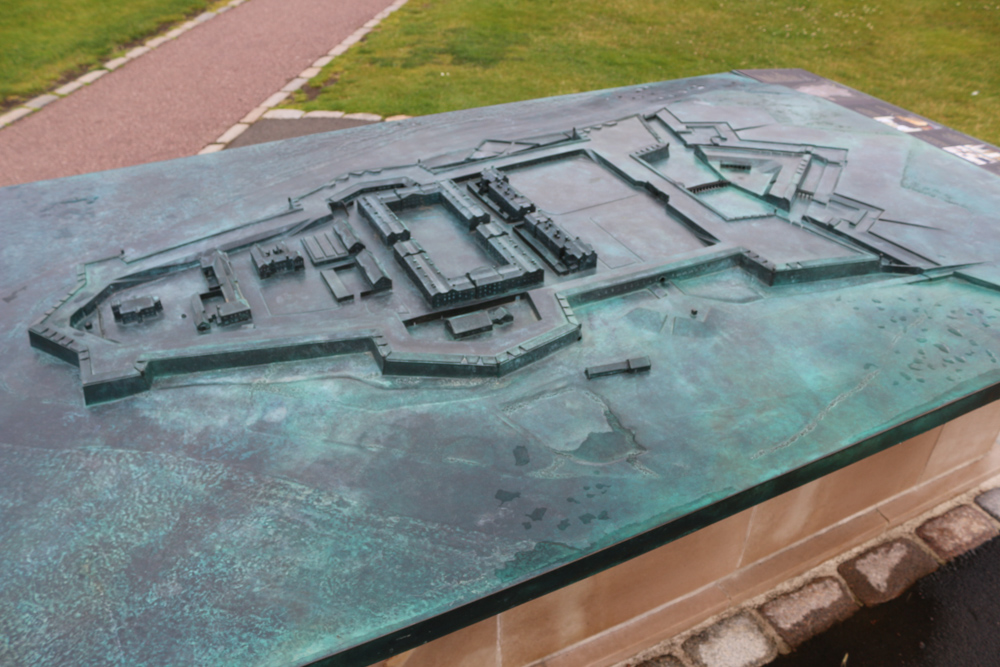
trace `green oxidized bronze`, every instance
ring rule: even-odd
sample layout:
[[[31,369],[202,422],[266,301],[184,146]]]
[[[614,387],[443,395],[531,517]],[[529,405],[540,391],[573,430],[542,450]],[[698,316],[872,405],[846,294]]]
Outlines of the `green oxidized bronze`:
[[[727,74],[419,118],[182,160],[0,190],[4,252],[0,478],[2,599],[0,623],[14,662],[124,663],[367,664],[615,564],[996,399],[1000,372],[1000,186],[990,148],[932,123],[905,125],[889,106],[806,73],[785,71],[783,80],[830,91],[839,103],[758,81],[779,73]],[[889,110],[873,119],[850,109]]]

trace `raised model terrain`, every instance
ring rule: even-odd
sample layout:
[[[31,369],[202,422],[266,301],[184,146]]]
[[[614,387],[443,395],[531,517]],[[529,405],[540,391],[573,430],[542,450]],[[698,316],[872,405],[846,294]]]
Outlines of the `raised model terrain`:
[[[904,217],[885,210],[890,192],[857,194],[845,185],[848,150],[792,137],[782,141],[742,138],[730,121],[684,122],[670,108],[654,106],[647,111],[561,132],[499,140],[485,133],[479,144],[404,165],[372,165],[370,169],[337,174],[325,185],[289,199],[286,211],[197,244],[196,252],[171,249],[125,265],[118,257],[86,265],[67,299],[30,329],[32,344],[79,366],[86,402],[102,402],[151,388],[156,376],[370,350],[385,375],[461,376],[505,375],[570,345],[587,333],[572,309],[579,303],[619,299],[631,293],[730,267],[761,287],[866,275],[885,279],[970,264],[972,248],[948,257],[928,229],[941,229],[937,210]],[[649,357],[642,353],[635,369],[616,359],[606,370],[648,370]],[[681,327],[697,326],[703,320],[695,308]]]

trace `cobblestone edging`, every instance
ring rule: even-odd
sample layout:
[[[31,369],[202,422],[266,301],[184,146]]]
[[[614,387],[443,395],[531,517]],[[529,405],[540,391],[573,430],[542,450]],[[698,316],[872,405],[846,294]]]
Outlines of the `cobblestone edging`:
[[[304,118],[343,118],[376,122],[384,120],[390,121],[403,119],[409,116],[394,116],[387,118],[371,113],[346,113],[339,111],[318,111],[306,112],[295,109],[278,109],[274,108],[304,86],[309,80],[318,75],[323,68],[363,38],[383,20],[406,4],[407,0],[398,0],[378,13],[374,17],[291,80],[278,91],[271,95],[213,142],[204,147],[198,154],[213,153],[222,150],[260,119],[273,119],[284,120]]]
[[[74,80],[44,94],[38,96],[12,109],[0,116],[0,129],[15,122],[76,91],[96,81],[110,72],[193,29],[218,15],[242,4],[248,0],[233,0],[216,10],[204,12],[163,34],[150,39],[119,57],[106,62],[101,66],[88,72]]]
[[[962,494],[856,548],[824,563],[766,593],[746,601],[687,631],[620,663],[615,667],[760,667],[849,617],[863,606],[874,606],[898,597],[920,579],[956,557],[971,550],[1000,535],[1000,478],[995,478],[978,489]]]

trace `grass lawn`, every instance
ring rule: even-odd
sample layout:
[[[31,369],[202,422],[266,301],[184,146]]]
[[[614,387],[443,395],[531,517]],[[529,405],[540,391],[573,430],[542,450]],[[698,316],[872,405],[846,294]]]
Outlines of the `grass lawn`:
[[[0,0],[0,110],[50,89],[58,83],[69,79],[110,58],[123,47],[154,34],[163,28],[209,6],[213,0]]]
[[[419,115],[518,100],[748,68],[800,67],[858,89],[988,141],[1000,142],[1000,1],[948,0],[868,0],[864,4],[840,0],[525,0],[411,0],[359,44],[335,60],[286,105],[308,110],[325,109]]]

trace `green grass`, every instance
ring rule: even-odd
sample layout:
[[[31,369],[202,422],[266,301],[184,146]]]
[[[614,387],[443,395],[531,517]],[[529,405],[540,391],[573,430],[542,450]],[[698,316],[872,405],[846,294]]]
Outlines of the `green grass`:
[[[579,0],[413,0],[371,32],[366,40],[329,65],[287,105],[308,110],[325,109],[415,115],[747,68],[802,67],[994,143],[1000,139],[1000,3],[932,0],[850,2],[842,0]]]
[[[57,84],[109,59],[124,47],[154,34],[167,25],[178,22],[191,14],[202,11],[211,4],[211,0],[0,0],[0,109],[51,89]]]

